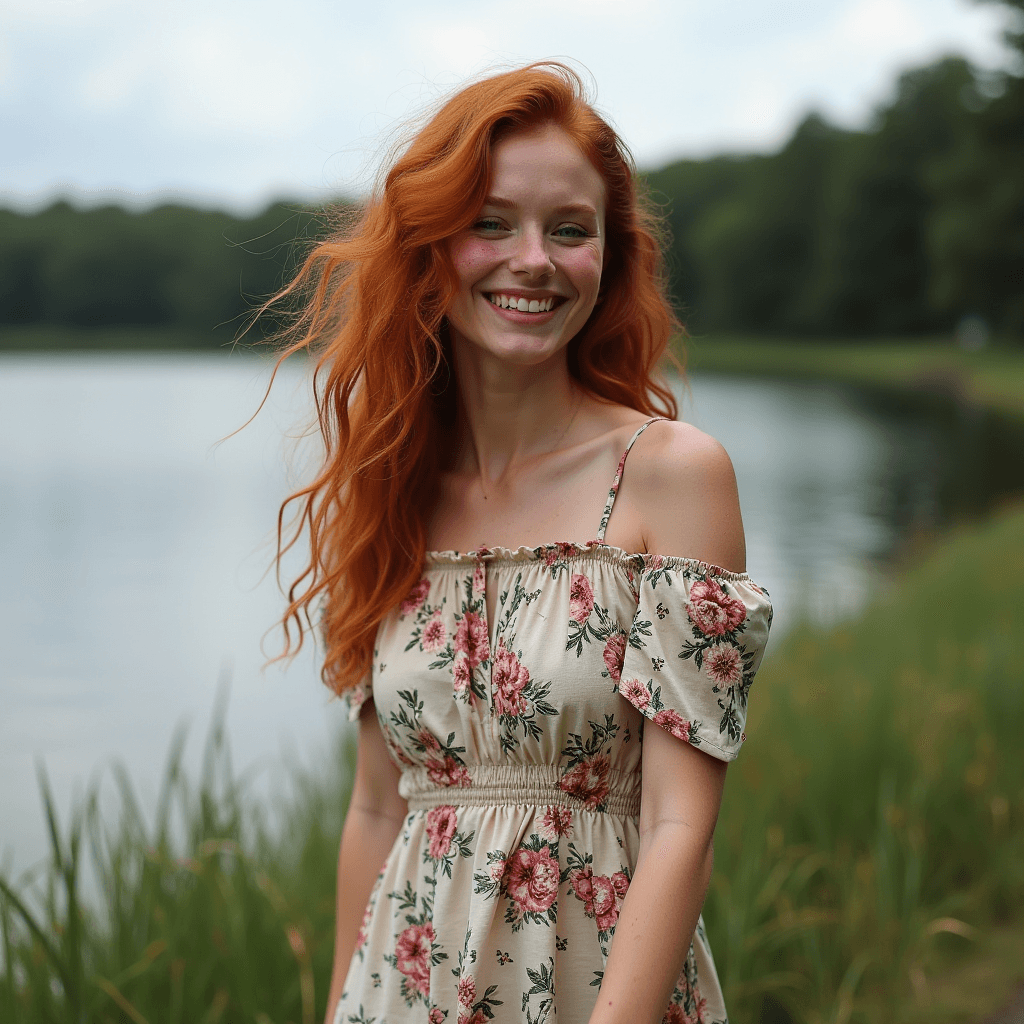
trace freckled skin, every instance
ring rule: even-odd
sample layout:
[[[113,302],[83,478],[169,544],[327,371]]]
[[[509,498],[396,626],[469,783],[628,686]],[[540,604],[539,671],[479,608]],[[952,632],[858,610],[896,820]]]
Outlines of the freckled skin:
[[[475,224],[452,238],[450,251],[461,287],[448,313],[456,346],[469,344],[478,350],[475,355],[523,365],[537,365],[559,353],[585,324],[597,301],[604,258],[605,185],[599,173],[563,129],[550,125],[508,136],[494,146],[489,196]],[[523,293],[527,298],[557,295],[556,306],[535,323],[495,307],[486,296],[491,293]]]

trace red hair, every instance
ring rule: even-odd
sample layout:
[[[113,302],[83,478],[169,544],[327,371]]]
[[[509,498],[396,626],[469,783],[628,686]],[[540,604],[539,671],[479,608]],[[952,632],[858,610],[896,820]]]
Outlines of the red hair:
[[[325,457],[315,480],[285,500],[278,516],[278,560],[308,529],[311,559],[288,591],[289,604],[282,620],[286,656],[301,648],[311,610],[318,605],[325,650],[323,682],[339,693],[360,681],[370,670],[377,626],[419,579],[426,548],[427,520],[455,417],[456,392],[444,314],[457,289],[447,241],[474,222],[488,192],[493,144],[500,135],[549,123],[562,127],[599,171],[607,188],[606,252],[601,301],[568,349],[568,368],[580,386],[594,396],[653,415],[677,416],[676,399],[656,371],[677,323],[667,302],[656,221],[638,195],[635,166],[622,141],[586,100],[582,79],[570,67],[552,61],[498,74],[463,88],[440,107],[382,178],[353,225],[313,249],[292,283],[270,302],[299,294],[304,300],[279,359],[303,349],[315,354],[314,388]],[[285,513],[293,502],[300,511],[286,539]]]

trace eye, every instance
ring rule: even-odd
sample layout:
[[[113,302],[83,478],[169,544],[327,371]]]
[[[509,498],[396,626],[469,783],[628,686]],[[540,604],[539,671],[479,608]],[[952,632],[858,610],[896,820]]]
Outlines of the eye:
[[[553,233],[556,237],[570,239],[581,239],[589,237],[589,232],[580,226],[575,224],[566,224],[558,227]]]
[[[474,225],[474,229],[489,232],[495,232],[503,230],[504,226],[498,218],[490,217],[485,217],[479,219]]]

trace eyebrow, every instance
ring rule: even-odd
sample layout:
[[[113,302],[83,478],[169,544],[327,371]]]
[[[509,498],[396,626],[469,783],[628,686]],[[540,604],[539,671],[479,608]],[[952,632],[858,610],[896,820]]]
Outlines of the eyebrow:
[[[597,217],[597,212],[591,205],[583,203],[570,203],[558,207],[554,212],[563,215],[569,215],[573,214]],[[514,201],[496,196],[487,196],[483,205],[495,207],[502,209],[515,209],[517,205]]]

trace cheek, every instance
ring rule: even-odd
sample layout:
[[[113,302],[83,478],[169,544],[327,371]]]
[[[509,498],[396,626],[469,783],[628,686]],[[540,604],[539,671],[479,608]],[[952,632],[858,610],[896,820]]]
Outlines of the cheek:
[[[485,240],[470,238],[461,241],[453,245],[451,251],[452,263],[462,285],[470,285],[486,273],[495,260],[495,254],[492,246]]]
[[[588,247],[579,247],[571,251],[563,263],[564,268],[582,294],[592,292],[596,295],[599,289],[603,265],[603,252]]]

